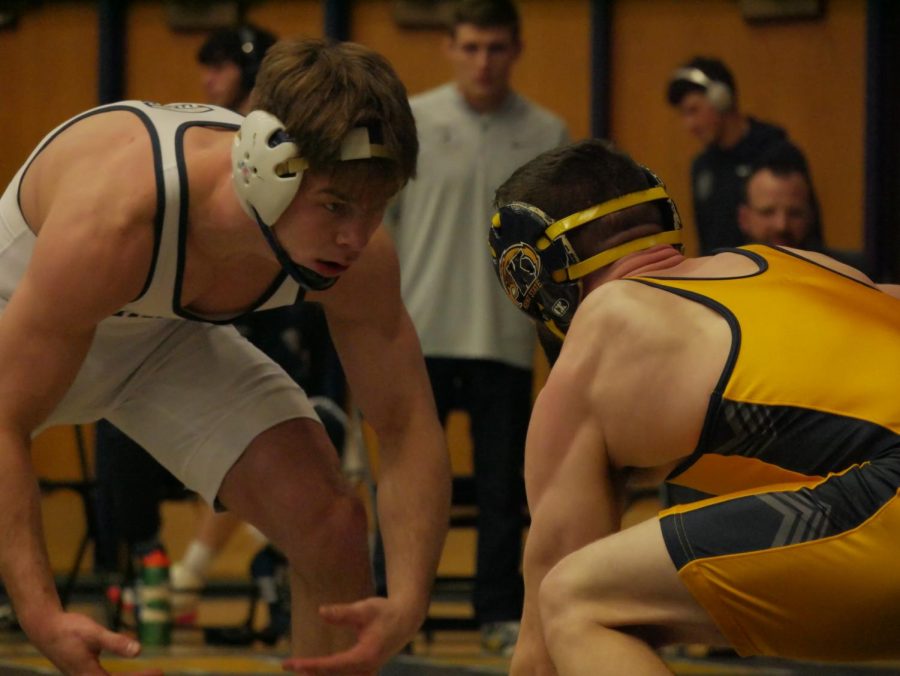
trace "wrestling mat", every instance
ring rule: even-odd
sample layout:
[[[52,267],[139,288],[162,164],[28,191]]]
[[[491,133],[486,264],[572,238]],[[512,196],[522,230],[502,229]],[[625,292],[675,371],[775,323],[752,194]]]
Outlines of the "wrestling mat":
[[[284,674],[280,666],[281,655],[256,653],[249,650],[213,649],[202,647],[172,647],[167,649],[147,650],[138,660],[105,659],[102,664],[111,674],[132,672],[139,669],[159,668],[168,676],[193,676],[239,674],[245,675]],[[666,660],[677,676],[875,676],[900,675],[900,663],[869,665],[828,665],[751,659],[698,657],[672,657]],[[381,676],[480,676],[507,674],[507,663],[504,659],[479,656],[476,649],[470,655],[436,656],[400,655],[382,670]],[[26,644],[16,645],[0,645],[0,676],[21,676],[59,673],[30,646]]]

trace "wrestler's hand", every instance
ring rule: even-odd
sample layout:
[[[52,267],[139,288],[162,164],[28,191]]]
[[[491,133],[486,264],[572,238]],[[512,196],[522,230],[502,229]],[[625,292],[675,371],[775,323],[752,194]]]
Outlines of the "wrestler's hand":
[[[329,624],[344,626],[354,629],[357,637],[355,645],[342,652],[326,656],[289,658],[282,663],[283,669],[302,674],[353,676],[366,676],[373,674],[412,639],[419,628],[419,624],[399,602],[379,597],[372,597],[354,603],[323,606],[319,609],[320,616]]]
[[[141,646],[136,640],[109,630],[83,615],[61,611],[40,619],[40,624],[25,631],[32,643],[66,676],[107,676],[107,672],[100,666],[99,659],[101,652],[108,652],[121,657],[132,658],[140,654]],[[162,676],[161,670],[146,670],[139,673],[143,676]]]

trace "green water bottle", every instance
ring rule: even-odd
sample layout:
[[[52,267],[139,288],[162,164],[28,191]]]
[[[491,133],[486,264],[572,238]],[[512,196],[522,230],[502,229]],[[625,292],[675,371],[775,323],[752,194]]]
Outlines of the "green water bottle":
[[[139,594],[139,614],[138,627],[139,639],[144,646],[168,646],[171,642],[171,618],[169,572],[169,559],[162,550],[154,550],[143,558]]]

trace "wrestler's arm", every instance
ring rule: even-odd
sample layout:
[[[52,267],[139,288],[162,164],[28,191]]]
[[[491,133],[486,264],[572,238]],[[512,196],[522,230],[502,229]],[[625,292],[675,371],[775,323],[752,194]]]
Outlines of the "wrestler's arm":
[[[85,179],[86,167],[75,164],[68,176],[60,178],[42,219],[41,228],[29,266],[0,319],[0,359],[5,366],[0,370],[0,572],[22,627],[33,643],[66,673],[97,673],[96,655],[103,649],[126,655],[137,654],[138,643],[108,631],[86,619],[63,612],[55,587],[42,532],[39,492],[30,456],[30,435],[45,420],[69,388],[91,344],[97,323],[137,293],[135,262],[127,244],[120,242],[121,230],[98,236],[97,201],[90,199],[91,179]]]
[[[876,288],[889,295],[896,298],[900,298],[900,284],[894,284],[876,283],[867,275],[861,271],[855,268],[819,252],[815,252],[784,247],[794,252],[813,261],[847,275]]]
[[[379,438],[378,510],[379,522],[385,547],[391,623],[389,653],[397,652],[414,636],[426,615],[432,584],[448,526],[451,474],[444,433],[439,422],[417,335],[400,297],[399,266],[391,240],[382,227],[377,230],[362,256],[333,288],[320,294],[311,294],[309,299],[321,302],[355,402]]]
[[[525,602],[519,638],[511,667],[511,674],[554,674],[544,642],[538,600],[540,584],[551,568],[566,555],[619,529],[621,517],[618,479],[607,458],[605,441],[598,419],[589,402],[590,374],[579,370],[577,359],[570,359],[572,345],[567,345],[535,403],[526,443],[525,476],[531,524],[526,541],[523,564],[525,587]]]
[[[883,292],[893,297],[900,299],[900,284],[876,284],[876,287]]]

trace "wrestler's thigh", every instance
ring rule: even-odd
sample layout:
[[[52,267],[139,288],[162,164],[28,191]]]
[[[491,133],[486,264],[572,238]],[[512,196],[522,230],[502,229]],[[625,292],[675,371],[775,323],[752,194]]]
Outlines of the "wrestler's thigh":
[[[212,326],[182,321],[170,335],[155,344],[151,353],[141,360],[126,380],[127,384],[112,406],[105,411],[105,417],[152,454],[188,487],[198,492],[211,504],[217,499],[224,476],[257,438],[281,423],[295,419],[318,420],[315,411],[304,392],[283,370],[230,326]],[[304,432],[286,444],[297,450],[311,445]],[[262,490],[263,484],[250,488]],[[117,342],[123,342],[125,337],[117,337]],[[127,343],[120,350],[127,353]],[[312,439],[322,439],[317,432]]]
[[[255,438],[226,474],[219,492],[219,500],[228,508],[253,523],[269,536],[278,539],[279,532],[286,528],[302,531],[307,528],[314,528],[339,495],[347,495],[349,489],[341,471],[338,455],[320,421],[307,418],[294,418],[280,423],[264,431]]]
[[[696,601],[679,578],[663,539],[658,518],[654,517],[629,528],[596,541],[574,552],[562,560],[548,577],[541,595],[553,595],[555,590],[561,590],[559,603],[575,604],[581,617],[608,627],[625,628],[654,628],[648,633],[660,642],[699,642],[723,646],[725,642],[709,615]]]

